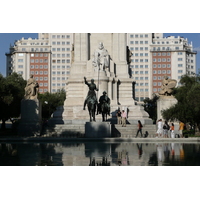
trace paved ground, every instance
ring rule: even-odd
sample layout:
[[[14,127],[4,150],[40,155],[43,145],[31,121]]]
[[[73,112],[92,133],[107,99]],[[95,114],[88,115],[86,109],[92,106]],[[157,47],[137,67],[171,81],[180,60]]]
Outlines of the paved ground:
[[[178,143],[198,143],[200,142],[200,138],[199,137],[183,138],[66,138],[44,137],[26,137],[28,138],[22,137],[24,138],[0,138],[0,142],[78,142],[95,141],[112,143],[113,142],[130,142],[151,143],[164,142],[169,143],[173,142]]]

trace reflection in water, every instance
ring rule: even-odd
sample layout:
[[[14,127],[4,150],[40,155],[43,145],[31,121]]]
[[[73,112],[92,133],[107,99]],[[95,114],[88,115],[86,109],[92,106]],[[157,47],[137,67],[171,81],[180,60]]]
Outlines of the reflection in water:
[[[141,143],[113,143],[91,142],[67,142],[63,143],[0,143],[0,165],[3,166],[200,166],[200,144],[168,143],[147,143],[149,144]]]

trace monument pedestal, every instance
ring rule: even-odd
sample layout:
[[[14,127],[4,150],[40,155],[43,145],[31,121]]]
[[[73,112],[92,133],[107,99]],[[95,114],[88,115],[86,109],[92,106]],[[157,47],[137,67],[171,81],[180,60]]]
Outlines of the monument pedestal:
[[[38,99],[30,100],[32,99],[25,100],[24,98],[21,102],[21,118],[18,130],[19,135],[28,136],[40,135],[41,129],[41,106],[39,101]]]
[[[85,137],[88,138],[107,138],[111,137],[111,124],[108,122],[86,122],[85,127]]]
[[[157,101],[157,119],[160,120],[158,119],[163,119],[161,112],[164,110],[169,109],[169,108],[177,103],[177,99],[175,97],[171,96],[160,96],[160,97]]]

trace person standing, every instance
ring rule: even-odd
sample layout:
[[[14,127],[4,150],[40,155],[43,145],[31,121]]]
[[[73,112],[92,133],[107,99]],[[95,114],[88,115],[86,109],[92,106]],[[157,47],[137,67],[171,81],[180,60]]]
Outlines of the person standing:
[[[139,131],[140,133],[142,138],[142,128],[143,126],[140,120],[138,120],[138,128],[136,136],[137,138]]]
[[[123,109],[122,111],[122,115],[121,113],[122,119],[122,127],[126,127],[126,120],[127,116],[125,111]]]
[[[171,138],[175,138],[174,129],[174,124],[172,122],[170,128],[171,134]]]
[[[161,137],[163,132],[162,119],[161,119],[159,120],[158,120],[157,124],[158,128],[156,133],[156,137],[160,137],[159,136]]]
[[[179,123],[179,133],[181,138],[183,138],[183,130],[185,125],[181,120]]]
[[[117,118],[117,124],[121,124],[122,122],[121,112],[119,108],[116,114]]]
[[[168,138],[168,131],[170,128],[167,121],[166,120],[163,126],[163,130],[164,138]]]

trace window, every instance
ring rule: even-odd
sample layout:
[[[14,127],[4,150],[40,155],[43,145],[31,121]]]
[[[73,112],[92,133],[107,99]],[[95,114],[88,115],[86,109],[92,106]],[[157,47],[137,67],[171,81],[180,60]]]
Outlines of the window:
[[[178,70],[178,73],[183,73],[183,70]]]
[[[130,41],[130,44],[134,44],[134,41]]]
[[[182,61],[183,59],[182,58],[178,58],[178,61]]]
[[[184,65],[182,64],[178,64],[178,67],[182,67]]]
[[[23,62],[23,59],[18,59],[18,62]]]
[[[18,68],[23,68],[23,65],[18,65]]]

